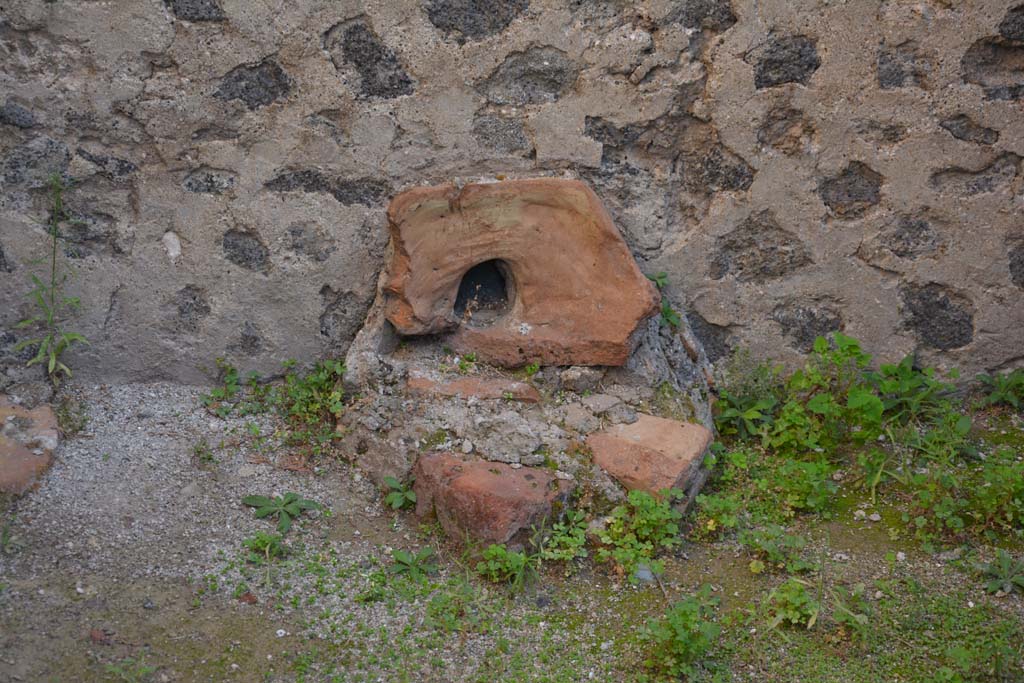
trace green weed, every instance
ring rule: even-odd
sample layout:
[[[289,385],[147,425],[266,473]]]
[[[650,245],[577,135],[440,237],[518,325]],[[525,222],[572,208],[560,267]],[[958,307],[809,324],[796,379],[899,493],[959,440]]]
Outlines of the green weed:
[[[477,573],[492,582],[505,584],[516,590],[523,588],[536,576],[537,558],[524,552],[510,550],[503,544],[491,544],[484,550],[481,561],[477,562],[476,569]]]
[[[388,476],[384,480],[388,490],[385,496],[385,504],[395,510],[405,509],[413,507],[416,502],[416,495],[409,485],[405,484],[394,477]]]
[[[979,375],[978,380],[985,386],[985,395],[982,400],[983,405],[1007,405],[1019,410],[1024,403],[1024,369],[1016,369],[1011,372],[991,375],[985,374]]]
[[[671,500],[682,497],[682,492],[674,489],[663,491],[660,498],[639,490],[630,491],[627,497],[627,504],[616,506],[612,511],[606,527],[597,533],[602,545],[597,551],[597,559],[601,561],[612,561],[632,582],[634,573],[640,564],[647,564],[653,573],[658,574],[663,571],[663,563],[655,558],[658,553],[675,548],[680,544],[678,523],[682,515],[671,507]]]
[[[391,574],[406,576],[418,583],[424,582],[428,575],[435,574],[438,568],[434,551],[429,547],[425,547],[414,553],[399,549],[392,550],[393,563],[390,569]]]
[[[153,674],[157,671],[157,667],[147,664],[142,657],[138,658],[127,658],[115,663],[107,664],[104,671],[115,680],[125,683],[143,683],[152,679]]]
[[[790,624],[811,629],[817,621],[821,608],[821,604],[807,589],[808,585],[805,581],[795,578],[790,578],[770,592],[766,604],[766,608],[769,618],[769,627],[774,628],[782,624]]]
[[[51,202],[47,231],[50,237],[50,256],[48,277],[45,281],[35,274],[30,275],[34,287],[28,294],[37,310],[35,314],[17,323],[16,329],[35,328],[41,336],[21,340],[12,348],[16,352],[29,347],[36,347],[36,354],[27,362],[27,366],[42,364],[54,386],[60,383],[61,376],[71,377],[72,371],[61,359],[64,353],[75,344],[89,344],[82,334],[66,329],[64,319],[81,306],[80,298],[65,296],[65,286],[69,278],[69,273],[61,271],[57,256],[61,225],[70,220],[71,216],[64,207],[63,193],[67,189],[59,175],[55,174],[48,178]]]
[[[1024,593],[1024,560],[1015,560],[1006,550],[999,548],[997,552],[996,559],[992,562],[983,565],[979,568],[989,580],[986,584],[986,590],[991,593],[1001,592],[1007,594],[1017,591]]]
[[[758,574],[770,569],[785,570],[791,574],[813,569],[814,565],[803,560],[800,555],[807,545],[806,539],[801,536],[787,533],[785,529],[777,525],[770,525],[754,530],[745,529],[738,534],[737,539],[755,558],[750,564],[751,572]]]
[[[277,496],[271,497],[256,495],[247,496],[242,499],[242,503],[247,506],[256,508],[255,513],[256,518],[277,517],[279,533],[284,534],[288,532],[292,525],[292,520],[298,517],[305,511],[322,509],[321,505],[315,501],[301,498],[297,493],[286,493],[283,497]]]
[[[539,555],[542,560],[546,560],[567,563],[579,558],[584,558],[588,556],[586,535],[587,527],[586,517],[583,512],[569,509],[565,513],[563,521],[557,522],[552,526],[550,534],[543,541]]]
[[[715,620],[715,611],[719,599],[711,597],[711,587],[705,584],[694,594],[674,603],[662,618],[649,620],[641,632],[641,639],[646,645],[645,665],[659,680],[678,681],[684,676],[692,676],[695,672],[694,665],[711,649],[721,632],[721,627]]]

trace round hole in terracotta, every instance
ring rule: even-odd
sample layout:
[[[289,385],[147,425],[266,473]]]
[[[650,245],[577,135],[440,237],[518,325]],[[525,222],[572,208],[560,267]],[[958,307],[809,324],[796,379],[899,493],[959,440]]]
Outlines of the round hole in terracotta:
[[[454,314],[464,324],[475,327],[484,327],[492,324],[510,310],[514,297],[513,279],[507,263],[496,258],[472,266],[462,277],[454,305]]]

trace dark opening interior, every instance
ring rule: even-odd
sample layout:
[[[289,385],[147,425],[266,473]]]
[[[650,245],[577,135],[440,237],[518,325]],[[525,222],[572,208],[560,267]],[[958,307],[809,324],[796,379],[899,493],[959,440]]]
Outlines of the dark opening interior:
[[[454,313],[463,323],[475,326],[485,326],[492,323],[506,313],[510,307],[511,291],[507,265],[499,260],[489,260],[474,266],[465,273],[460,283],[454,307]]]

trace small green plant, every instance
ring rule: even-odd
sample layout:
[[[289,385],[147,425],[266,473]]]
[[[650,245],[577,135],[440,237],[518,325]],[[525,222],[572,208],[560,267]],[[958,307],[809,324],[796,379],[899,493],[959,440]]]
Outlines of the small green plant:
[[[204,405],[222,419],[228,417],[234,409],[233,401],[238,394],[240,386],[238,370],[223,358],[219,357],[214,360],[218,371],[218,381],[220,385],[211,390],[209,394],[204,394],[201,398]]]
[[[704,656],[714,643],[721,631],[720,625],[714,621],[718,599],[711,596],[711,586],[703,585],[695,594],[673,604],[662,618],[649,620],[640,635],[647,646],[645,666],[661,679],[677,681],[684,676],[691,676],[695,673],[694,664]]]
[[[287,556],[287,548],[283,542],[283,536],[260,531],[250,537],[243,540],[243,546],[250,551],[246,558],[250,563],[260,565],[267,564],[272,560]]]
[[[988,579],[985,589],[990,593],[1001,592],[1007,594],[1017,591],[1024,593],[1024,559],[1016,560],[1005,550],[999,547],[994,561],[978,567]]]
[[[451,436],[448,431],[442,428],[439,428],[429,434],[420,441],[420,446],[422,450],[432,450],[444,444],[450,440]]]
[[[44,282],[38,275],[32,273],[31,278],[34,288],[28,294],[36,307],[36,314],[19,322],[16,327],[20,329],[33,328],[38,329],[41,336],[22,340],[15,345],[13,350],[18,351],[31,346],[37,347],[35,355],[27,362],[27,366],[43,364],[53,385],[59,384],[62,375],[69,378],[72,374],[71,370],[61,359],[64,353],[76,343],[89,344],[82,334],[67,330],[64,326],[64,320],[70,313],[79,308],[81,303],[79,298],[66,296],[64,289],[70,274],[61,272],[57,256],[61,225],[72,218],[64,207],[63,193],[67,189],[58,173],[48,178],[51,200],[50,214],[47,224],[47,231],[50,237],[50,255],[48,280]]]
[[[431,629],[437,629],[444,633],[457,633],[461,634],[487,631],[490,614],[495,608],[487,598],[485,591],[480,591],[465,577],[460,577],[442,585],[438,590],[431,595],[427,603],[424,624]]]
[[[837,585],[831,593],[832,614],[835,621],[842,626],[848,629],[862,641],[867,637],[871,610],[870,606],[864,596],[865,592],[865,584],[857,584],[850,590]]]
[[[680,315],[671,305],[671,303],[666,299],[662,299],[660,314],[662,325],[667,325],[674,329],[679,327],[682,323]]]
[[[720,393],[720,400],[716,405],[715,426],[722,435],[734,435],[741,439],[745,439],[760,434],[772,424],[772,411],[775,407],[777,402],[773,396],[760,398],[749,396],[736,396],[723,389]]]
[[[405,484],[396,478],[388,475],[384,480],[388,490],[385,496],[385,503],[394,510],[404,509],[412,507],[416,502],[416,495],[409,485]]]
[[[532,379],[540,370],[541,366],[539,362],[531,362],[523,367],[522,370],[523,375],[528,379]]]
[[[767,611],[770,618],[769,626],[774,628],[784,623],[805,627],[810,630],[817,621],[821,607],[820,602],[807,589],[808,584],[804,581],[791,577],[771,592],[767,600]]]
[[[457,365],[458,372],[461,374],[467,374],[475,369],[477,361],[477,355],[472,352],[463,354],[458,360]]]
[[[661,271],[652,275],[646,275],[647,279],[653,282],[658,289],[661,290],[668,286],[668,276],[665,271]]]
[[[985,374],[979,375],[978,379],[986,388],[986,394],[982,400],[983,405],[1008,405],[1019,410],[1024,403],[1024,369],[1018,368],[1009,373],[989,375]]]
[[[9,553],[13,544],[12,528],[16,520],[16,514],[12,512],[9,514],[4,513],[3,521],[0,525],[0,555]]]
[[[57,404],[54,410],[58,425],[62,434],[67,437],[72,437],[84,431],[89,421],[88,410],[86,404],[65,395]]]
[[[278,531],[283,535],[290,530],[293,519],[299,517],[304,511],[322,509],[321,505],[315,501],[301,498],[297,493],[287,493],[282,497],[270,497],[255,495],[246,496],[242,500],[244,505],[256,508],[255,514],[256,518],[278,517]]]
[[[317,426],[327,423],[329,430],[333,431],[333,420],[342,414],[344,394],[341,384],[345,371],[345,367],[342,361],[327,359],[317,363],[310,372],[304,375],[288,372],[275,400],[284,415],[298,425]]]
[[[787,533],[783,527],[776,525],[768,525],[760,529],[745,529],[738,534],[737,541],[756,557],[750,564],[750,568],[753,573],[761,573],[769,569],[785,570],[791,574],[812,569],[814,565],[801,559],[800,555],[807,544],[806,539],[801,536]]]
[[[654,558],[659,552],[677,547],[680,543],[678,522],[682,515],[671,507],[671,501],[684,495],[677,489],[662,491],[660,498],[639,490],[630,491],[627,497],[627,504],[615,506],[605,528],[597,533],[602,545],[597,552],[597,558],[601,561],[613,561],[632,582],[634,573],[640,564],[648,564],[654,574],[663,572],[663,563]]]
[[[879,371],[866,373],[866,378],[875,388],[882,401],[886,417],[901,425],[925,417],[930,417],[947,408],[947,398],[953,390],[952,386],[936,379],[934,368],[919,369],[916,365],[914,355],[908,355],[898,364],[884,364],[880,366]]]
[[[485,549],[481,561],[476,564],[476,572],[493,583],[505,583],[515,590],[524,587],[529,580],[536,574],[536,559],[524,552],[510,550],[503,544],[492,544]]]
[[[193,445],[193,455],[201,464],[208,465],[216,462],[213,450],[205,438],[201,438],[200,441]]]
[[[674,329],[679,327],[682,323],[680,315],[671,305],[668,299],[663,294],[661,303],[660,316],[661,325],[668,325]],[[664,290],[668,285],[668,277],[666,272],[662,271],[655,274],[646,276],[656,287],[660,291]]]
[[[123,683],[143,683],[151,679],[157,668],[146,663],[142,657],[137,658],[127,658],[115,663],[105,665],[105,670],[108,675]]]
[[[272,560],[284,557],[288,554],[288,549],[283,542],[283,537],[279,534],[272,534],[260,531],[248,538],[243,540],[243,545],[249,552],[246,557],[247,561],[258,566],[262,565],[266,567],[265,586],[269,589],[271,585]]]
[[[392,574],[406,576],[418,583],[425,581],[428,575],[436,573],[438,568],[434,551],[429,547],[424,547],[414,554],[408,551],[397,549],[392,551],[393,563],[389,569]]]
[[[715,494],[699,494],[696,499],[700,520],[694,527],[693,534],[699,539],[711,539],[722,533],[734,530],[738,527],[740,520],[740,514],[744,507],[744,502],[738,493],[719,493]]]
[[[832,478],[835,467],[826,460],[817,460],[809,462],[787,459],[765,473],[765,477],[756,483],[759,487],[775,496],[780,510],[787,516],[791,516],[796,512],[824,512],[831,506],[837,487]]]
[[[575,510],[567,510],[563,521],[557,522],[552,526],[550,535],[544,540],[539,555],[542,560],[569,562],[575,559],[587,557],[586,540],[587,523],[585,513]]]

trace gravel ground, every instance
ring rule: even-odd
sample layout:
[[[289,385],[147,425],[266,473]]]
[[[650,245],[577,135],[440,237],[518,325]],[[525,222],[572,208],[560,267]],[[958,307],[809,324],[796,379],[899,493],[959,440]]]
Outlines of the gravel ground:
[[[660,586],[625,587],[600,566],[586,561],[569,580],[547,574],[533,592],[510,599],[505,592],[466,578],[473,569],[460,552],[419,527],[416,518],[384,509],[379,489],[342,458],[325,458],[305,471],[289,471],[289,451],[275,434],[280,426],[273,415],[220,419],[201,406],[202,389],[165,384],[74,387],[63,392],[83,405],[89,418],[82,431],[59,446],[55,464],[36,490],[16,501],[5,517],[15,516],[0,559],[0,683],[30,681],[416,681],[626,680],[643,662],[634,637],[641,624],[702,583],[712,583],[728,610],[760,602],[783,576],[750,574],[748,556],[732,541],[689,545],[669,561]],[[938,596],[965,591],[964,612],[979,604],[1024,624],[1024,600],[1019,596],[991,597],[950,558],[923,554],[909,538],[889,536],[899,524],[884,511],[877,521],[859,506],[843,505],[833,522],[795,522],[811,540],[808,555],[829,558],[829,579],[847,585],[913,579]],[[239,502],[246,495],[291,492],[322,502],[331,512],[304,516],[287,536],[292,555],[274,564],[270,573],[246,561],[242,539],[274,527]],[[425,585],[388,575],[393,547],[414,551],[428,544],[440,551],[440,572]],[[769,652],[763,660],[755,657],[737,679],[760,680],[786,650],[768,630],[750,629],[751,652]]]
[[[325,469],[313,475],[282,470],[240,438],[249,423],[258,423],[264,435],[274,431],[272,416],[218,419],[201,407],[200,389],[163,384],[139,384],[114,387],[89,387],[87,394],[88,421],[83,432],[60,445],[54,465],[37,490],[18,502],[15,538],[21,552],[0,558],[0,573],[25,579],[50,570],[100,572],[112,578],[162,577],[175,578],[193,577],[207,572],[220,552],[236,549],[240,537],[267,526],[253,519],[252,511],[239,503],[244,495],[295,492],[338,510],[346,510],[357,500],[370,504],[374,488]],[[206,466],[193,450],[203,440],[214,448],[217,461]]]

